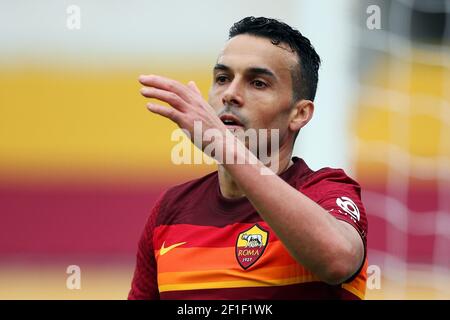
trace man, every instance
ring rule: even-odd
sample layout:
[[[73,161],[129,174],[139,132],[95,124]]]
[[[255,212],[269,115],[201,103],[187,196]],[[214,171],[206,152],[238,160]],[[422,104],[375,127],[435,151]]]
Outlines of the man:
[[[325,168],[313,172],[303,160],[292,156],[293,145],[299,131],[312,119],[320,59],[308,39],[289,26],[274,19],[248,17],[234,24],[230,31],[230,38],[219,55],[214,71],[214,80],[209,95],[209,103],[203,100],[195,84],[191,82],[186,86],[176,81],[155,75],[141,76],[139,80],[145,86],[140,90],[144,96],[166,102],[172,107],[164,107],[151,103],[147,105],[150,111],[173,121],[193,136],[194,123],[201,123],[203,130],[215,129],[214,146],[225,153],[232,161],[219,160],[218,170],[199,179],[176,186],[165,192],[156,203],[148,220],[139,244],[137,263],[129,299],[363,299],[365,292],[367,260],[366,255],[367,222],[360,195],[360,186],[340,169]],[[237,133],[248,129],[278,131],[279,150],[270,152],[270,164],[277,162],[275,174],[263,174],[266,167],[253,153],[249,153],[247,141],[239,138]],[[204,150],[208,139],[204,139],[198,146]]]

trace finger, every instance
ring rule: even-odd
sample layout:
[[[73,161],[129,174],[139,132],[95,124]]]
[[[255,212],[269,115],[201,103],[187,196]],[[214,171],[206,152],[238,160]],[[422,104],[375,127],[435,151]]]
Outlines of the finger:
[[[169,104],[173,107],[179,110],[186,110],[187,106],[185,101],[182,99],[176,94],[172,92],[159,89],[152,87],[143,87],[140,91],[142,95],[148,98],[153,98],[165,102]]]
[[[201,92],[194,81],[189,81],[188,83],[188,87],[193,91],[196,93],[199,93],[197,94],[201,95]]]
[[[176,94],[182,98],[187,101],[190,97],[190,93],[188,88],[184,85],[177,81],[164,77],[156,75],[143,75],[139,77],[139,82],[145,86],[157,88],[163,90],[172,92]]]
[[[175,109],[169,107],[165,107],[160,105],[149,103],[147,105],[148,110],[152,112],[153,113],[158,114],[171,120],[175,122],[176,123],[178,123],[179,119],[181,119],[182,113]]]

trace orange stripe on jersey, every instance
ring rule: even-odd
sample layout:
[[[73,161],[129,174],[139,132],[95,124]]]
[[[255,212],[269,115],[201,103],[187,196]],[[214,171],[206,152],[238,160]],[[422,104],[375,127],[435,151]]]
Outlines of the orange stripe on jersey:
[[[317,281],[321,280],[297,264],[293,265],[269,268],[256,269],[251,272],[237,269],[212,270],[191,272],[170,272],[158,273],[159,292],[186,290],[230,288],[249,287],[276,286],[298,284]],[[342,288],[364,300],[366,286],[365,279],[359,275],[350,283],[342,285]]]
[[[363,269],[362,267],[361,271],[356,278],[349,283],[346,283],[342,284],[342,288],[354,294],[360,298],[360,299],[364,299],[366,289],[367,275],[368,259],[366,258],[364,262]]]
[[[186,224],[166,225],[161,225],[155,228],[154,233],[154,248],[159,250],[164,242],[168,245],[175,243],[186,242],[185,247],[230,247],[235,246],[238,235],[244,230],[256,224],[254,223],[236,223],[221,227],[207,226]],[[277,241],[278,239],[272,231],[268,242]],[[263,221],[259,221],[258,224],[268,230],[268,225]]]
[[[227,269],[217,270],[207,270],[192,272],[174,272],[158,273],[158,282],[160,292],[181,290],[188,290],[218,288],[252,287],[259,286],[272,286],[287,285],[308,282],[319,281],[319,279],[297,264],[294,265],[259,269],[248,272],[237,269],[231,270]]]
[[[245,280],[253,279],[262,282],[271,280],[289,278],[303,278],[307,275],[309,279],[313,274],[296,264],[293,265],[267,268],[261,268],[253,270],[249,272],[238,268],[232,269],[204,270],[198,271],[176,272],[167,272],[158,274],[158,282],[163,284],[166,283],[187,283],[210,282],[215,282],[230,281],[238,279]]]
[[[226,269],[231,269],[236,268],[241,269],[236,258],[235,251],[235,247],[226,247],[218,248],[208,247],[186,248],[182,245],[171,250],[160,256],[160,250],[156,250],[155,254],[157,261],[158,269],[158,273],[163,272],[178,272],[203,270]],[[280,241],[278,240],[269,243],[265,251],[261,257],[250,270],[255,267],[260,268],[268,266],[281,266],[295,264],[295,260],[291,257]]]

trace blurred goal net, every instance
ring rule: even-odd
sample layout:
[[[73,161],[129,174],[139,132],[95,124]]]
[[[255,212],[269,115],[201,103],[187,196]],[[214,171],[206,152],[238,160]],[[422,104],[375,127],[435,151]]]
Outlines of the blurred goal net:
[[[357,179],[363,186],[363,197],[369,220],[369,265],[379,265],[383,281],[381,290],[367,290],[367,298],[408,299],[450,299],[450,1],[424,1],[392,0],[388,1],[367,1],[360,4],[363,10],[374,3],[381,9],[381,30],[369,30],[364,19],[359,25],[359,84],[357,108],[353,118],[354,138],[353,145]]]

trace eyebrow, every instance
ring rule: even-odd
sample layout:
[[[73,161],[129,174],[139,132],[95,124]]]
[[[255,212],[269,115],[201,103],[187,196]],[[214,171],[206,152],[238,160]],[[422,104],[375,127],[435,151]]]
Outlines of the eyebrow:
[[[266,68],[260,67],[251,67],[247,69],[246,68],[245,72],[254,75],[263,75],[268,76],[275,79],[277,78],[273,72]],[[230,67],[223,64],[216,64],[214,67],[214,71],[220,70],[229,72],[231,69]]]

